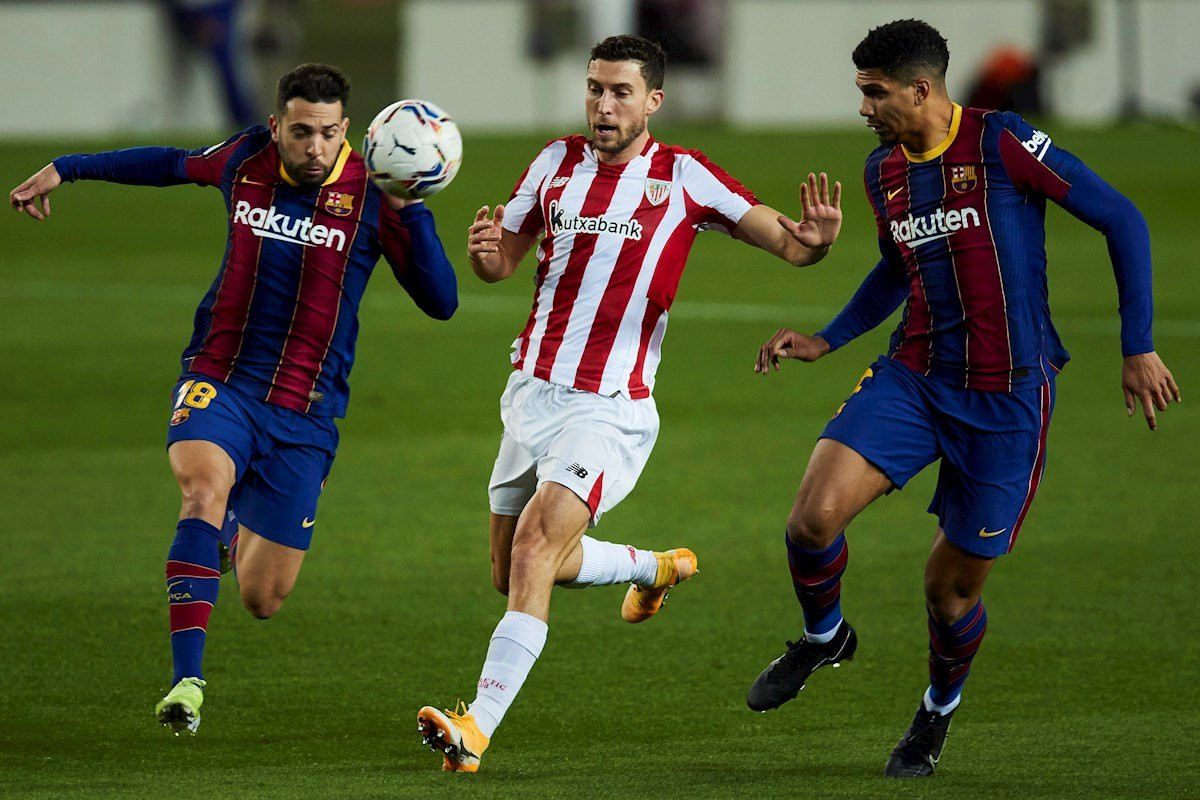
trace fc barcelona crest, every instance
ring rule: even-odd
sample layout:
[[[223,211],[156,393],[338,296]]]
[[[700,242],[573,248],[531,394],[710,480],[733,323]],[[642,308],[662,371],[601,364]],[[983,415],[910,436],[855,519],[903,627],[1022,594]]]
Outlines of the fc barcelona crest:
[[[354,195],[331,191],[328,194],[325,203],[325,210],[336,216],[343,217],[349,216],[353,211],[353,207]]]
[[[972,190],[977,186],[976,165],[952,166],[951,177],[951,184],[957,193],[964,193]]]
[[[652,205],[656,206],[660,204],[669,196],[673,182],[656,179],[647,178],[645,186],[645,195],[647,199]]]

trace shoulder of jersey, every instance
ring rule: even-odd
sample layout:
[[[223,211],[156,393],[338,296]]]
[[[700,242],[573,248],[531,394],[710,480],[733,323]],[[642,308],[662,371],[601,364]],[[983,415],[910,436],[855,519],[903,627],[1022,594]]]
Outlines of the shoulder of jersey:
[[[254,125],[244,130],[239,136],[244,138],[245,143],[250,144],[256,144],[260,145],[270,141],[271,137],[269,126],[263,125]]]

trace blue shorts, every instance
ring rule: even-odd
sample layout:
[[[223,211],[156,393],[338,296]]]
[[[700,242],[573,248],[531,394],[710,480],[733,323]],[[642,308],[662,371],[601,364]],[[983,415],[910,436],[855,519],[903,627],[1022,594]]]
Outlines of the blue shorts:
[[[898,489],[930,463],[941,458],[937,488],[928,511],[937,516],[946,537],[965,550],[986,559],[1010,552],[1038,487],[1044,469],[1047,432],[1055,401],[1054,377],[1042,386],[1008,393],[963,389],[932,380],[890,359],[880,357],[864,375],[858,386],[822,432],[821,437],[836,440],[855,450],[884,473]]]
[[[253,532],[276,543],[303,550],[309,549],[316,518],[317,501],[333,462],[339,437],[333,418],[307,415],[253,398],[231,386],[199,373],[184,373],[171,395],[172,411],[167,438],[168,447],[178,441],[201,440],[219,445],[235,463],[236,477],[228,502],[239,523]]]

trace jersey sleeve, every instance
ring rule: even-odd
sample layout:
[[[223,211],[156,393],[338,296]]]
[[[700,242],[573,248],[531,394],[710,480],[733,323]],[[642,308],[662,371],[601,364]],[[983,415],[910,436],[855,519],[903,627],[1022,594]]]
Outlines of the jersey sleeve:
[[[549,172],[556,141],[552,141],[546,145],[536,158],[527,167],[518,180],[506,205],[502,228],[510,232],[537,237],[544,228],[544,219],[540,198],[540,189]]]
[[[716,230],[730,235],[745,213],[761,202],[746,187],[698,151],[689,151],[683,161],[680,172],[684,189],[689,199],[699,207],[693,209],[689,208],[693,222],[700,230]]]
[[[380,247],[396,279],[423,312],[434,319],[445,320],[452,316],[458,305],[456,276],[437,233],[432,212],[422,203],[414,203],[396,211],[381,199],[379,227]]]
[[[906,299],[909,288],[906,273],[890,238],[880,237],[879,242],[882,257],[864,279],[848,303],[829,324],[816,333],[829,343],[832,351],[884,322]]]
[[[96,180],[131,185],[166,186],[188,183],[203,185],[218,185],[223,171],[238,142],[250,132],[244,131],[219,144],[193,150],[168,147],[137,147],[91,154],[72,154],[59,157],[53,162],[63,181]]]
[[[1122,352],[1125,357],[1153,351],[1152,326],[1153,310],[1152,267],[1148,225],[1136,205],[1068,151],[1056,146],[1049,137],[1014,113],[1000,114],[1004,128],[1000,133],[999,150],[1005,171],[1016,188],[1024,194],[1047,197],[1105,236],[1118,290]]]
[[[185,160],[184,169],[188,181],[203,186],[219,186],[227,166],[243,141],[248,137],[264,133],[266,129],[260,125],[238,133],[221,143],[189,151]]]

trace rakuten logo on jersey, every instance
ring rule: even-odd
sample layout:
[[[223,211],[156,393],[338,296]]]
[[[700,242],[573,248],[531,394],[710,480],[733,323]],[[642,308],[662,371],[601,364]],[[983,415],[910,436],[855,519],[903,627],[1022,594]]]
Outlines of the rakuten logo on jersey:
[[[549,203],[549,226],[552,234],[575,232],[592,234],[609,233],[635,240],[642,239],[643,226],[636,219],[620,222],[614,222],[601,217],[585,217],[567,214],[555,199]]]
[[[252,208],[248,201],[242,200],[235,205],[233,222],[249,225],[256,236],[275,239],[304,246],[327,246],[341,252],[345,245],[346,237],[343,231],[318,224],[314,225],[311,219],[295,219],[277,211],[273,205],[269,208]]]
[[[915,247],[928,242],[946,238],[960,230],[981,225],[978,212],[974,208],[946,211],[940,208],[935,212],[923,217],[915,217],[910,213],[906,219],[898,221],[894,220],[889,224],[894,241],[898,244],[904,244],[910,247]]]

